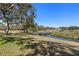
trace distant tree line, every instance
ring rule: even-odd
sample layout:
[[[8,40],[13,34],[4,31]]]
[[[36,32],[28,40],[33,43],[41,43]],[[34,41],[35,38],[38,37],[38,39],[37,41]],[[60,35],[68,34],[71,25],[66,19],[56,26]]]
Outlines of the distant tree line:
[[[45,30],[50,29],[48,30],[57,29],[55,27],[51,27],[42,25],[39,25],[40,30]]]
[[[59,29],[64,30],[74,30],[77,29],[75,30],[79,29],[79,27],[77,26],[71,26],[67,27],[59,27]]]

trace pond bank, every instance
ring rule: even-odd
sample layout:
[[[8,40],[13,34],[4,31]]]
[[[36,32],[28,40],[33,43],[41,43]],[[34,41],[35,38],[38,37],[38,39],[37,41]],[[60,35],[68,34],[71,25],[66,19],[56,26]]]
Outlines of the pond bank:
[[[74,42],[62,40],[60,40],[53,38],[49,38],[44,36],[34,35],[30,35],[28,36],[36,39],[36,40],[49,41],[53,42],[57,42],[70,45],[73,46],[79,46],[79,43],[78,42]]]
[[[53,42],[57,42],[70,45],[73,46],[79,46],[79,43],[78,42],[70,41],[63,40],[59,40],[55,38],[49,38],[45,36],[34,35],[24,34],[26,35],[23,34],[21,35],[11,35],[11,37],[22,38],[26,39],[27,37],[30,38],[34,38],[34,40],[45,41]]]

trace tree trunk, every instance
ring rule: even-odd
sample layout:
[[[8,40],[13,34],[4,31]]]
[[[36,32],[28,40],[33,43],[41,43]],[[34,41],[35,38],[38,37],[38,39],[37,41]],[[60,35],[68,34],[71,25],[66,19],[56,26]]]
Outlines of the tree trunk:
[[[9,22],[7,18],[6,17],[6,11],[2,10],[1,10],[3,13],[4,17],[6,20],[6,24],[5,27],[6,25],[5,30],[6,35],[10,34],[9,33]]]
[[[27,35],[28,33],[28,28],[26,31]]]
[[[28,29],[24,29],[24,33],[27,33],[28,35]]]
[[[7,19],[5,31],[6,35],[10,34],[9,33],[9,28],[10,30],[9,25],[9,21]]]

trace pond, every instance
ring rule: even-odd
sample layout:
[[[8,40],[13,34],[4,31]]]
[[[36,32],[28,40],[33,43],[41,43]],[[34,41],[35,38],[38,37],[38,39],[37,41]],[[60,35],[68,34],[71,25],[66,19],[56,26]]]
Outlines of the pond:
[[[72,41],[79,42],[79,40],[75,39],[68,39],[60,37],[58,37],[49,35],[46,37],[51,38],[55,38],[57,40],[61,40],[68,41]]]
[[[50,36],[49,34],[48,38],[53,38],[61,40],[65,40],[65,38],[55,37],[57,36]]]
[[[67,38],[59,37],[51,35],[49,34],[51,33],[42,32],[38,34],[41,36],[45,36],[49,38],[54,38],[58,40],[70,41],[72,41],[79,42],[79,39]]]

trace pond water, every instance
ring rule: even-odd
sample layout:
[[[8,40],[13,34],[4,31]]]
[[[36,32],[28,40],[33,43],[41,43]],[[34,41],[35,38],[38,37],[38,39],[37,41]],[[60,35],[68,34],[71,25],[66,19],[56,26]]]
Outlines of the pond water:
[[[46,37],[51,38],[56,38],[54,39],[59,40],[70,41],[75,41],[73,40],[60,37],[58,37],[49,35]]]
[[[55,38],[56,40],[60,40],[69,41],[73,41],[77,42],[78,41],[79,43],[79,40],[75,39],[70,39],[69,37],[69,39],[61,37],[53,36],[50,35],[50,33],[45,33],[47,32],[43,33],[39,33],[39,35],[48,37],[49,38]]]
[[[49,35],[48,33],[39,33],[39,35],[43,36],[47,36],[49,38],[54,38],[60,40],[67,40],[64,38],[58,37]]]
[[[52,36],[49,35],[48,38],[53,38],[61,40],[65,40],[65,38],[63,38]]]

